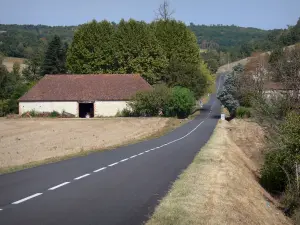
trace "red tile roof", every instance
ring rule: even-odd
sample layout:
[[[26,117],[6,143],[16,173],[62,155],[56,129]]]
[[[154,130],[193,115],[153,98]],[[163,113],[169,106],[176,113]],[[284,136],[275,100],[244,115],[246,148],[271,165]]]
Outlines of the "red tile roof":
[[[139,91],[144,91],[152,89],[151,85],[144,80],[140,75],[124,74],[110,74],[88,75],[71,75],[47,75],[40,80],[35,86],[19,99],[19,101],[93,101],[100,100],[105,101],[128,100]]]

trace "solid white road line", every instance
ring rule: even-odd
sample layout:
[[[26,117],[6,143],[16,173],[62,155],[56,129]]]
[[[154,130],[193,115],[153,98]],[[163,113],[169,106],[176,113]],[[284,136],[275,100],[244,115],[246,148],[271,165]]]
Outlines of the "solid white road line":
[[[105,167],[101,168],[92,172],[96,173],[106,169],[108,167]]]
[[[13,204],[19,204],[26,201],[36,197],[42,195],[42,193],[37,193],[35,194],[30,196],[17,201],[12,203]]]
[[[86,177],[90,175],[91,174],[86,174],[79,177],[73,179],[75,180],[79,180]]]
[[[119,162],[114,163],[107,166],[111,167],[117,165]]]
[[[119,162],[124,162],[130,159],[126,158],[124,159]]]
[[[65,182],[63,183],[48,189],[49,190],[54,190],[61,187],[66,185],[70,183],[71,182]]]

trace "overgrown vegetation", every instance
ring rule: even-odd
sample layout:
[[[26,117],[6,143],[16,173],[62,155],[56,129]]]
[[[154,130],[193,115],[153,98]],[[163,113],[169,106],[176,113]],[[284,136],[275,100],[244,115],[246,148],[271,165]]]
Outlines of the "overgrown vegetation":
[[[157,116],[172,117],[185,118],[189,116],[195,106],[196,101],[193,93],[189,89],[177,86],[172,88],[169,88],[164,85],[158,85],[151,91],[138,93],[128,105],[128,108],[123,110],[121,114],[123,116]]]
[[[254,55],[252,59],[248,62],[244,69],[239,72],[237,77],[233,72],[226,80],[225,83],[226,90],[219,95],[223,104],[232,113],[232,104],[228,97],[225,102],[222,97],[230,94],[243,107],[238,107],[236,113],[238,117],[249,117],[248,113],[266,129],[268,144],[266,148],[266,152],[265,161],[261,171],[261,184],[270,192],[276,196],[281,196],[284,212],[295,219],[299,218],[296,224],[300,223],[299,217],[300,209],[300,183],[299,179],[300,171],[300,100],[300,45],[289,48],[285,48],[280,51],[275,49],[270,55],[261,53]]]

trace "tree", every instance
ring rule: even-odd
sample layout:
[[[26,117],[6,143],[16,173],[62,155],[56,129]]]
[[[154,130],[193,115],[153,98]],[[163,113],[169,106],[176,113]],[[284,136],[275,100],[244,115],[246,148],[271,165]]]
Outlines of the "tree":
[[[113,24],[107,21],[98,22],[94,20],[92,22],[82,25],[78,29],[75,33],[73,41],[68,51],[67,56],[67,66],[70,72],[80,74],[107,73],[110,73],[116,71],[115,46],[114,38],[115,32],[115,28]]]
[[[156,16],[157,20],[163,20],[165,21],[170,20],[172,19],[172,15],[176,12],[174,10],[170,9],[170,2],[166,0],[159,6],[159,7],[157,11],[156,12]]]
[[[217,97],[223,105],[227,108],[229,112],[231,117],[230,119],[234,118],[236,114],[236,111],[239,106],[239,102],[236,97],[237,93],[237,86],[235,82],[236,81],[234,75],[234,73],[230,74],[227,74],[225,78],[225,81],[223,85],[223,88],[219,90],[218,94],[217,92]]]
[[[165,78],[165,82],[171,87],[179,86],[183,87],[188,88],[194,93],[195,97],[200,97],[204,94],[206,93],[209,81],[207,77],[200,68],[199,65],[187,64],[181,62],[175,59],[171,60],[166,73]]]
[[[189,64],[198,65],[201,60],[199,47],[197,43],[197,39],[193,32],[189,30],[187,26],[183,22],[172,20],[163,21],[165,20],[160,20],[152,23],[151,25],[154,30],[155,35],[164,51],[168,60],[177,60],[183,63]]]
[[[51,42],[49,44],[47,51],[46,51],[43,63],[41,67],[41,74],[42,76],[46,74],[56,74],[65,73],[66,71],[65,60],[66,62],[66,54],[67,48],[66,50],[64,45],[63,45],[59,36],[55,35]]]
[[[167,60],[164,52],[155,36],[155,35],[152,29],[150,29],[149,25],[144,22],[135,21],[131,19],[127,22],[123,20],[121,20],[116,31],[114,40],[115,52],[115,61],[116,67],[115,72],[122,73],[138,73],[142,75],[150,84],[154,84],[159,82],[163,73],[164,73],[167,66]]]

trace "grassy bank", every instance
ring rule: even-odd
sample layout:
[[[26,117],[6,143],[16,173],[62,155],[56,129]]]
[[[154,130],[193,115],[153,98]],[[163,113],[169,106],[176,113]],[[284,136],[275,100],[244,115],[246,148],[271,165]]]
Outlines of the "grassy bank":
[[[260,168],[263,133],[260,127],[256,124],[240,120],[236,120],[229,123],[225,121],[220,122],[210,140],[207,144],[195,158],[192,164],[180,175],[179,179],[175,182],[167,195],[160,203],[153,215],[147,223],[147,225],[194,225],[227,224],[268,225],[272,224],[277,225],[286,225],[291,224],[287,218],[276,207],[277,202],[262,188],[256,180],[256,175]]]

